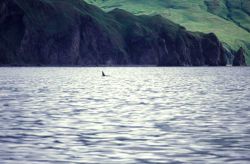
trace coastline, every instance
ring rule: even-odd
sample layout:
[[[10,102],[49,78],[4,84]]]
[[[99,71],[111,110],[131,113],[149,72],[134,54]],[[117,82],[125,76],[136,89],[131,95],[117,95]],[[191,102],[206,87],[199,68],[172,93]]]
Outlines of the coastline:
[[[47,67],[56,67],[60,68],[61,67],[78,68],[82,68],[86,67],[87,68],[91,67],[96,68],[100,67],[101,68],[112,68],[121,67],[128,68],[126,67],[137,68],[135,67],[142,68],[146,68],[157,67],[162,68],[167,67],[165,68],[178,67],[182,68],[197,67],[212,67],[210,68],[219,67],[250,67],[250,65],[244,66],[235,66],[231,65],[221,66],[210,66],[206,65],[202,66],[166,66],[148,65],[18,65],[9,64],[5,65],[0,65],[0,68],[7,67],[38,67],[36,68],[42,67],[40,68]]]

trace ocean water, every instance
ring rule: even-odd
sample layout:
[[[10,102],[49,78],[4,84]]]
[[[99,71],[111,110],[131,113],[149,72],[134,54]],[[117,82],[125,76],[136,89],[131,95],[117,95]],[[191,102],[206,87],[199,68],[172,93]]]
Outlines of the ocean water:
[[[0,68],[0,164],[5,164],[61,163],[59,164],[80,163],[197,163],[231,163],[248,164],[250,160],[250,67],[235,68],[231,67],[204,67],[140,68],[28,68],[17,68]],[[102,70],[110,76],[104,77],[100,76]]]

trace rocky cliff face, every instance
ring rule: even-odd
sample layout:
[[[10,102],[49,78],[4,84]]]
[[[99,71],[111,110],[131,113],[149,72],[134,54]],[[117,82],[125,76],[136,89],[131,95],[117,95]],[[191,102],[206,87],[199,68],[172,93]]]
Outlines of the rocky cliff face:
[[[245,54],[244,56],[245,53],[243,48],[240,48],[235,54],[233,62],[233,66],[246,66],[247,64],[246,65]]]
[[[221,66],[226,65],[226,57],[223,46],[214,34],[193,33],[186,30],[182,27],[160,16],[135,16],[129,13],[119,9],[106,13],[95,7],[78,0],[67,1],[49,0],[45,1],[41,0],[33,1],[35,0],[0,0],[0,64],[16,65],[119,65],[128,65],[126,64],[141,65],[176,66],[201,66],[205,65],[214,66]]]

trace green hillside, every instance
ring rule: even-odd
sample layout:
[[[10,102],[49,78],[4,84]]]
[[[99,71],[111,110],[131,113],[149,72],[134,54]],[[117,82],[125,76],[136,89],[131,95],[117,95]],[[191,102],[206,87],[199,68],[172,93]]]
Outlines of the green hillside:
[[[247,61],[249,65],[250,63],[250,0],[86,0],[87,2],[98,6],[107,11],[109,11],[115,8],[119,8],[124,9],[138,15],[144,14],[149,15],[161,14],[163,16],[171,20],[184,26],[189,30],[194,31],[199,31],[207,33],[210,32],[214,32],[224,44],[225,46],[235,50],[242,46],[247,52]]]
[[[0,65],[37,65],[68,66],[79,65],[84,66],[95,65],[143,65],[166,66],[225,66],[227,63],[227,54],[218,38],[212,33],[206,34],[199,32],[193,32],[187,31],[184,27],[169,20],[160,15],[143,15],[137,16],[121,9],[116,9],[109,12],[105,12],[96,6],[87,4],[82,0],[1,0],[0,5],[0,44]],[[239,59],[239,65],[244,65],[245,61],[241,62]],[[238,56],[243,56],[242,53]]]

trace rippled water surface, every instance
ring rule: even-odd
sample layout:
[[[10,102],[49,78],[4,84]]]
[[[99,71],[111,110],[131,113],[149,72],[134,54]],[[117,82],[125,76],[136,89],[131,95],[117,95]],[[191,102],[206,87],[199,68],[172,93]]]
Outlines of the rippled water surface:
[[[250,163],[250,68],[234,68],[230,67],[212,68],[203,67],[201,68],[0,68],[0,164],[19,163],[24,164],[35,163],[124,163]],[[102,70],[111,76],[101,77]]]

